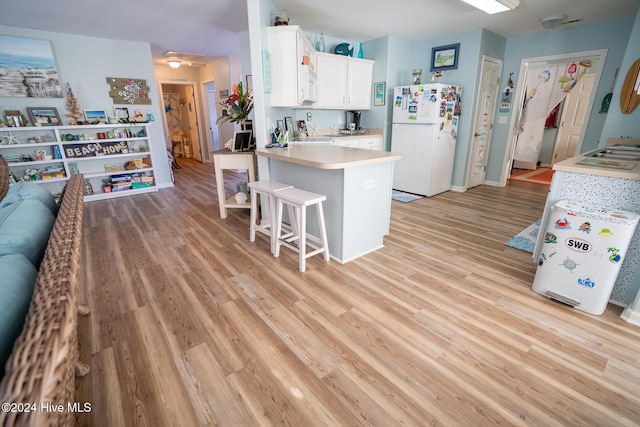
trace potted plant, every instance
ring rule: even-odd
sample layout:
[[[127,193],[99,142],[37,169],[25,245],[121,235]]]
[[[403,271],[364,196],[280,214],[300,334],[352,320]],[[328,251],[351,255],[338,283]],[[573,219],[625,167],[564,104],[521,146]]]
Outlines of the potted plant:
[[[221,116],[217,119],[216,123],[223,123],[228,121],[234,123],[238,123],[244,126],[250,113],[253,109],[253,92],[251,91],[244,92],[242,82],[233,85],[233,92],[225,101],[218,103],[224,108]]]

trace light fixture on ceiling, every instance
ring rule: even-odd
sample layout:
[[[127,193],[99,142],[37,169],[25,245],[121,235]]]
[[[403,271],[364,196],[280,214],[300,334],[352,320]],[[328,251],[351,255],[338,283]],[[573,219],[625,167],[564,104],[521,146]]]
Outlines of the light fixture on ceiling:
[[[170,67],[176,69],[180,67],[181,63],[181,61],[176,59],[171,59],[173,60],[168,60],[167,62]]]
[[[520,0],[461,0],[489,14],[493,14],[506,11],[515,9],[520,3]]]
[[[568,16],[564,14],[559,14],[557,15],[551,15],[544,17],[539,20],[542,27],[548,30],[552,30],[558,27],[564,23]]]

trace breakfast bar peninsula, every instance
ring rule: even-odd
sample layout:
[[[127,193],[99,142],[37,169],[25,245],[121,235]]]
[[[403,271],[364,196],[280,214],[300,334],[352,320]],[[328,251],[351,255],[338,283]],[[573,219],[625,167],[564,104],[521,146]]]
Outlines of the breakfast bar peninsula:
[[[324,144],[293,144],[286,148],[258,148],[255,155],[267,157],[270,179],[312,192],[326,195],[327,199],[323,205],[331,258],[343,263],[383,247],[383,237],[389,233],[393,170],[394,161],[399,160],[401,155],[394,153]],[[317,235],[318,230],[311,227],[316,223],[315,213],[310,210],[308,223],[310,233]]]

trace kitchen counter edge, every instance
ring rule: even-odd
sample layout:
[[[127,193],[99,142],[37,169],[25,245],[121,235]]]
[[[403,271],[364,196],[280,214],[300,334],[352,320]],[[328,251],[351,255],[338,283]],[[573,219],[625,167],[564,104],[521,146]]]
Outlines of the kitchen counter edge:
[[[283,148],[260,148],[256,149],[256,155],[263,156],[283,161],[320,169],[344,169],[346,168],[400,160],[402,156],[398,153],[330,145],[304,144],[298,144]]]
[[[553,165],[553,170],[564,172],[579,173],[616,178],[620,178],[636,180],[640,180],[640,162],[628,161],[636,164],[634,168],[628,170],[602,167],[576,164],[585,159],[592,159],[591,154],[600,150],[596,150],[564,160]]]

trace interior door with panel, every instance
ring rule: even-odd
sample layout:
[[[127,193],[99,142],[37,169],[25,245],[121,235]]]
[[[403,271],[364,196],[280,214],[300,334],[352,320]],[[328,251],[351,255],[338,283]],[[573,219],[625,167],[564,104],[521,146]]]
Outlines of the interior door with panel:
[[[471,188],[483,183],[485,178],[489,147],[493,128],[493,123],[499,90],[502,61],[491,57],[483,56],[481,72],[481,79],[479,87],[473,134],[467,177],[467,188]]]
[[[566,97],[563,110],[562,109],[561,123],[554,148],[552,159],[552,164],[556,163],[575,156],[578,152],[578,148],[588,110],[590,100],[595,78],[595,74],[589,73],[584,75],[576,85]]]

